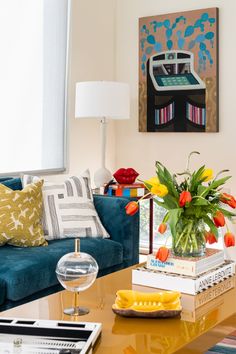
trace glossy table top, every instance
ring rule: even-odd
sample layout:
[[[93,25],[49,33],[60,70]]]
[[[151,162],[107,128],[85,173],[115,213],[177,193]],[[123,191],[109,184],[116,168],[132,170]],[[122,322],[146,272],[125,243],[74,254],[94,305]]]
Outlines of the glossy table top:
[[[101,322],[103,327],[102,332],[102,336],[95,348],[93,353],[100,354],[152,354],[157,353],[162,354],[177,353],[181,354],[194,353],[202,353],[236,328],[236,316],[233,315],[236,310],[236,287],[230,290],[205,304],[194,311],[194,297],[188,296],[186,308],[183,308],[182,318],[164,319],[141,319],[123,318],[116,315],[112,312],[111,307],[115,300],[115,294],[117,290],[124,289],[132,289],[131,274],[131,268],[114,273],[96,280],[92,287],[79,295],[79,303],[90,308],[90,314],[78,318],[68,316],[63,314],[63,309],[72,305],[74,300],[74,296],[71,292],[64,291],[51,295],[1,313],[1,316],[41,319],[85,321]],[[133,286],[134,290],[155,291],[155,289]],[[229,281],[235,282],[235,278],[231,278]],[[227,286],[227,282],[223,286]]]

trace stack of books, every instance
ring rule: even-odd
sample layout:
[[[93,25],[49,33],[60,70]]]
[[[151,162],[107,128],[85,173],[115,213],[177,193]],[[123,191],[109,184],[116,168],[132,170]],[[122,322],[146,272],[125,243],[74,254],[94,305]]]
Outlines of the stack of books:
[[[116,183],[116,184],[109,185],[108,192],[107,194],[110,196],[116,196],[135,197],[141,197],[145,195],[146,191],[144,184],[140,183],[126,184],[120,184]]]
[[[167,262],[163,263],[155,259],[153,255],[148,256],[147,264],[144,266],[138,267],[132,271],[132,283],[139,285],[168,290],[180,291],[182,293],[194,295],[216,285],[225,279],[229,278],[235,274],[235,263],[231,261],[224,261],[224,253],[222,250],[208,249],[207,248],[205,256],[196,258],[187,258],[172,256],[168,258]]]
[[[190,322],[195,322],[200,319],[207,314],[212,312],[212,310],[217,309],[217,310],[223,305],[225,301],[229,300],[234,301],[235,297],[235,290],[233,290],[235,287],[235,277],[230,277],[213,286],[195,295],[191,295],[182,293],[181,296],[181,304],[182,306],[181,319]],[[143,286],[135,285],[135,283],[132,287],[133,290],[138,291],[144,291],[144,290]],[[150,292],[158,291],[150,287],[146,287],[145,291]],[[221,294],[222,295],[226,293],[229,292],[227,298],[222,298]]]

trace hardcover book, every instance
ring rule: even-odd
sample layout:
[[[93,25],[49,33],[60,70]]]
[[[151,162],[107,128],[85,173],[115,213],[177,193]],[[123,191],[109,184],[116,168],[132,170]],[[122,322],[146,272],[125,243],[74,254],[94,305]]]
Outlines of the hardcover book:
[[[172,290],[194,295],[202,291],[207,288],[219,283],[219,282],[232,276],[235,274],[235,263],[230,261],[226,261],[225,263],[218,267],[195,277],[191,276],[182,275],[178,275],[174,273],[169,273],[161,271],[149,269],[144,266],[132,270],[132,283],[140,285],[168,290]]]
[[[211,311],[213,308],[218,308],[224,303],[224,299],[220,296],[226,293],[235,288],[235,277],[233,276],[224,280],[216,285],[204,290],[196,295],[181,294],[181,304],[182,306],[181,319],[190,322],[194,322],[201,318]],[[144,287],[142,286],[133,284],[132,289],[136,291],[144,291]],[[156,289],[149,287],[145,287],[146,292],[153,292],[158,291]],[[235,296],[235,293],[232,294]]]
[[[150,269],[162,271],[166,272],[171,273],[186,275],[193,276],[197,276],[207,271],[215,268],[219,266],[224,263],[224,251],[215,249],[207,248],[205,256],[199,257],[179,257],[171,255],[166,262],[162,262],[155,258],[155,256],[151,254],[147,256],[147,268]]]

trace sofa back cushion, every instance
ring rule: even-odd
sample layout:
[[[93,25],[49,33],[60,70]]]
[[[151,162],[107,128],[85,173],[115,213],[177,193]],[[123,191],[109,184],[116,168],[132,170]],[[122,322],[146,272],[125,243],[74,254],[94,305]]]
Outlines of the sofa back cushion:
[[[43,231],[41,223],[42,213],[42,189],[43,181],[36,182],[38,183],[28,185],[24,190],[13,190],[0,183],[0,246],[1,246],[7,243],[11,245],[22,247],[46,245],[47,243],[43,235]]]
[[[46,240],[49,240],[76,237],[97,237],[108,238],[109,235],[103,226],[100,220],[94,205],[92,192],[90,184],[90,176],[88,171],[86,171],[80,176],[73,176],[64,180],[64,182],[58,183],[54,183],[45,181],[43,188],[43,204],[44,208],[43,215],[43,226]],[[40,178],[36,176],[24,175],[22,178],[23,186],[36,181]]]
[[[4,177],[2,178],[0,178],[0,183],[8,187],[13,190],[22,190],[22,185],[21,180],[20,178]]]

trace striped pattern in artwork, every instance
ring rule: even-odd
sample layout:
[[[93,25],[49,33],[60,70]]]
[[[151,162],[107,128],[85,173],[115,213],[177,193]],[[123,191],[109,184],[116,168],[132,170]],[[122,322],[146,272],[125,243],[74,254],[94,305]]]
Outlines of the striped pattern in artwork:
[[[159,109],[155,109],[155,125],[160,125],[165,124],[171,121],[174,117],[174,102],[167,106]]]
[[[100,237],[105,238],[110,237],[101,222],[94,206],[92,193],[90,185],[90,180],[89,171],[80,176],[74,176],[69,178],[62,183],[58,183],[44,182],[43,191],[43,201],[44,209],[42,221],[46,239],[49,240],[73,237]],[[22,180],[23,186],[36,181],[39,177],[27,175],[23,175]]]
[[[187,104],[186,109],[187,119],[194,123],[195,124],[203,126],[207,125],[206,124],[206,109],[204,108],[197,107],[188,103]]]

